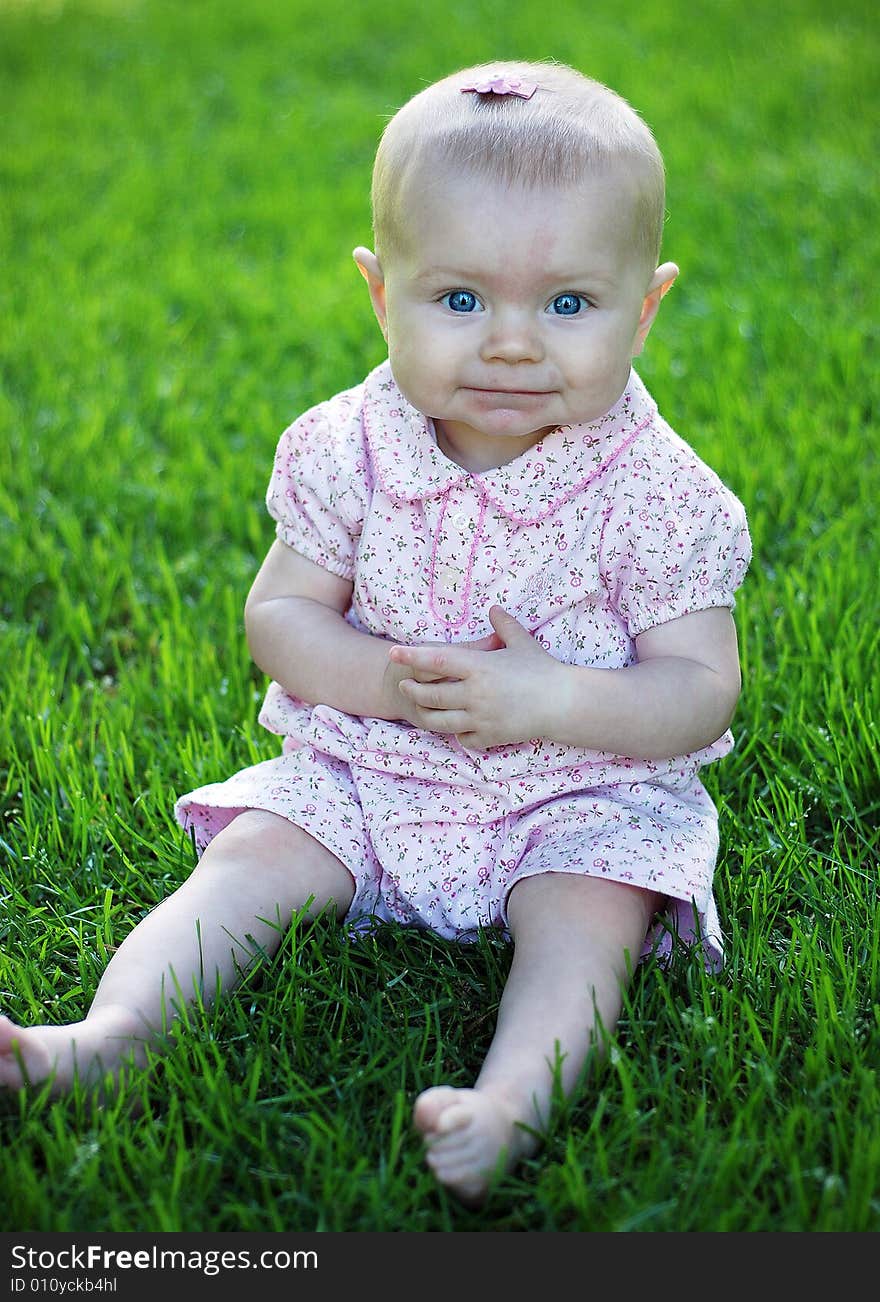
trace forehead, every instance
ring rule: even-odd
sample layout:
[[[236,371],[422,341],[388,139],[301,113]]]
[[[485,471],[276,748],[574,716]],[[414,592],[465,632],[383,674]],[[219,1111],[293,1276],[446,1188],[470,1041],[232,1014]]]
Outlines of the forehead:
[[[591,264],[617,263],[631,255],[633,223],[637,204],[637,184],[623,164],[595,171],[577,185],[536,186],[505,182],[483,172],[458,165],[421,163],[410,169],[401,190],[398,218],[399,252],[413,274],[422,274],[452,260],[451,270],[461,261],[475,263],[474,270],[509,267],[511,263],[539,266],[549,274],[558,265],[559,274],[576,272],[585,259]]]

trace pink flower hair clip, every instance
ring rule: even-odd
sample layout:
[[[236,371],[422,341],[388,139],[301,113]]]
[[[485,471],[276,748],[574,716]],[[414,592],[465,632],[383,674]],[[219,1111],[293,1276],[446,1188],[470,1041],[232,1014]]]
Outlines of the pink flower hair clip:
[[[469,85],[465,85],[460,88],[461,93],[475,92],[482,95],[489,94],[501,96],[511,95],[525,99],[531,98],[538,88],[537,84],[525,81],[518,77],[501,74],[495,74]]]

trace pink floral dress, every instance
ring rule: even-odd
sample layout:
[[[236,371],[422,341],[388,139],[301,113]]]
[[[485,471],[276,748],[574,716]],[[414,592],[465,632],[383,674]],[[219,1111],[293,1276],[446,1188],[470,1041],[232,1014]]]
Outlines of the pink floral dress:
[[[713,606],[731,607],[752,555],[742,504],[664,421],[635,371],[615,408],[593,423],[559,428],[505,466],[479,473],[466,471],[439,451],[431,422],[410,406],[397,388],[386,360],[359,385],[313,407],[280,437],[266,499],[280,540],[354,585],[346,620],[358,630],[401,644],[478,639],[492,632],[488,609],[497,602],[526,626],[548,652],[563,662],[613,669],[635,662],[635,635],[652,626]],[[179,798],[175,812],[201,852],[215,834],[246,808],[273,811],[305,829],[346,864],[357,886],[347,921],[359,928],[390,919],[467,941],[487,926],[507,931],[506,899],[515,882],[549,870],[580,873],[658,890],[669,902],[646,936],[643,953],[668,954],[674,936],[700,945],[708,967],[721,966],[723,948],[712,885],[718,846],[717,813],[697,774],[700,768],[731,750],[730,732],[702,750],[663,761],[637,760],[544,739],[467,752],[454,737],[421,730],[405,722],[353,716],[324,704],[311,705],[270,683],[259,722],[284,739],[280,754]]]

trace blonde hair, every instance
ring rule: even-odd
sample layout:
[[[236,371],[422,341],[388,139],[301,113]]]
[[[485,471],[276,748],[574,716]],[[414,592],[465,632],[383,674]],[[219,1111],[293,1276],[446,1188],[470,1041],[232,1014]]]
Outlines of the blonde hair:
[[[386,124],[375,158],[372,182],[372,206],[375,249],[380,261],[401,244],[405,230],[404,198],[407,179],[421,166],[434,163],[456,164],[507,183],[549,187],[577,185],[592,174],[625,162],[635,176],[634,217],[634,252],[654,269],[658,262],[665,212],[665,175],[663,161],[652,132],[636,111],[620,95],[569,66],[553,62],[504,61],[464,68],[432,84],[405,103]],[[462,93],[462,88],[499,75],[537,84],[538,90],[529,98],[489,93]]]

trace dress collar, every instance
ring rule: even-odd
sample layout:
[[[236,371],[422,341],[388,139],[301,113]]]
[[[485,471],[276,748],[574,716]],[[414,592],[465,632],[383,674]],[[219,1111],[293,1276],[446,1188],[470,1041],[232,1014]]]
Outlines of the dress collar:
[[[580,493],[589,481],[603,471],[656,418],[657,408],[636,372],[632,370],[624,393],[611,410],[596,421],[560,427],[506,465],[479,473],[466,470],[445,456],[437,445],[431,423],[404,398],[393,378],[387,359],[367,376],[364,386],[363,416],[365,434],[377,477],[385,493],[394,500],[410,502],[440,495],[465,481],[509,518],[521,523],[534,523],[557,510],[564,501]]]

